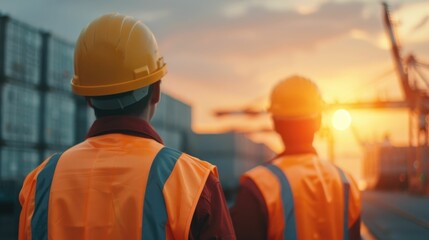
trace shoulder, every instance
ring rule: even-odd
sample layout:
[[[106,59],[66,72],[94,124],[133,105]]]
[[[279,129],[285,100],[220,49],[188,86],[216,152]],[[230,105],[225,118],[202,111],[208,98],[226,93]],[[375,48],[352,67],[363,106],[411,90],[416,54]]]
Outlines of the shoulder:
[[[36,181],[37,176],[40,174],[40,173],[50,161],[53,157],[59,154],[59,152],[48,157],[38,166],[34,169],[26,176],[25,181],[26,182]]]
[[[41,171],[43,170],[50,160],[54,155],[52,155],[44,160],[41,164],[31,171],[25,178],[21,189],[20,196],[20,201],[24,200],[32,190],[37,180],[37,178]]]
[[[268,174],[269,174],[269,170],[264,166],[263,165],[259,165],[259,166],[253,168],[246,172],[241,176],[240,181],[242,183],[248,179],[253,179],[253,181],[262,177]]]
[[[273,203],[277,201],[277,196],[279,196],[281,191],[281,186],[278,180],[276,175],[271,172],[266,166],[261,165],[254,168],[242,175],[240,179],[240,189],[246,193],[246,195],[251,195],[255,196],[258,200],[265,199],[266,203],[269,204]]]
[[[354,200],[358,202],[360,202],[360,197],[361,193],[359,189],[358,185],[356,181],[353,177],[352,175],[347,172],[343,170],[348,180],[350,187],[351,194]]]
[[[208,171],[212,173],[213,173],[217,178],[218,174],[216,166],[206,161],[200,159],[196,157],[190,155],[186,153],[181,153],[181,154],[178,160],[178,163],[185,165],[190,168],[199,171]]]
[[[343,180],[348,182],[351,188],[358,188],[358,186],[353,176],[346,170],[338,166],[334,165],[333,165],[336,170],[340,176]]]

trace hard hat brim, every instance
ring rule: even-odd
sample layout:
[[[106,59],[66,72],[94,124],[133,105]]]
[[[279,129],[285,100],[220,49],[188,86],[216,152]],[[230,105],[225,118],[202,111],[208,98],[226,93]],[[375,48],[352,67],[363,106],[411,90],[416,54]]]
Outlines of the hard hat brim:
[[[149,75],[129,81],[112,84],[107,85],[89,86],[80,85],[78,76],[74,76],[71,82],[73,92],[78,95],[85,96],[103,96],[117,94],[126,92],[141,88],[147,86],[156,82],[166,75],[167,71],[166,63],[159,70]]]

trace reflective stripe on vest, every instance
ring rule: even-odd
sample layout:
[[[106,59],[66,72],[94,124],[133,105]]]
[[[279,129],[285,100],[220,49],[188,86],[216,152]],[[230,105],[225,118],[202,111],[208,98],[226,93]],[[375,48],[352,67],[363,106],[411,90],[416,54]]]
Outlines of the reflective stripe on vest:
[[[50,191],[55,170],[56,167],[61,154],[57,153],[50,158],[44,168],[40,172],[37,177],[36,183],[35,200],[35,207],[33,216],[31,220],[31,228],[32,240],[48,240],[48,228],[47,230],[48,222],[48,213],[49,205]]]
[[[350,184],[345,174],[341,169],[337,167],[337,169],[340,175],[343,186],[344,202],[344,210],[343,217],[344,215],[343,230],[343,239],[346,240],[348,239],[348,220],[349,198]]]
[[[171,173],[178,159],[181,155],[181,152],[170,148],[164,147],[157,154],[151,166],[147,182],[146,191],[144,198],[142,232],[142,239],[166,239],[165,227],[167,223],[167,212],[163,195],[163,191],[164,185]]]
[[[272,164],[265,165],[277,178],[281,186],[281,194],[283,210],[285,218],[285,225],[283,235],[285,239],[290,240],[297,239],[296,221],[295,216],[293,196],[292,190],[286,176],[281,169],[276,166]]]

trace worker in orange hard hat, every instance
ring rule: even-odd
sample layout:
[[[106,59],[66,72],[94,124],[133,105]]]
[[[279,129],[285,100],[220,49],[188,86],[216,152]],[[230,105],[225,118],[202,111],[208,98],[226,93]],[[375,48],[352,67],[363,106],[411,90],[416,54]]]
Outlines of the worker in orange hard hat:
[[[269,108],[276,132],[281,136],[285,148],[284,152],[279,155],[267,164],[259,166],[245,173],[240,180],[240,186],[236,201],[231,211],[234,226],[238,239],[327,239],[331,240],[350,239],[360,239],[360,193],[352,177],[339,168],[330,163],[319,159],[312,143],[315,133],[321,125],[321,113],[324,105],[317,86],[311,81],[299,76],[292,76],[282,81],[275,86],[271,95],[271,104]]]
[[[151,31],[141,22],[133,18],[117,14],[107,14],[93,21],[81,33],[75,48],[75,73],[71,83],[73,92],[86,97],[93,109],[97,118],[88,132],[86,140],[62,153],[56,154],[47,159],[26,177],[20,195],[22,210],[20,217],[19,240],[30,239],[36,240],[47,239],[75,240],[84,239],[125,239],[129,240],[150,239],[235,239],[233,227],[218,178],[216,167],[208,163],[176,150],[164,146],[160,137],[149,123],[160,100],[160,80],[167,74],[166,65],[158,50],[156,41]]]

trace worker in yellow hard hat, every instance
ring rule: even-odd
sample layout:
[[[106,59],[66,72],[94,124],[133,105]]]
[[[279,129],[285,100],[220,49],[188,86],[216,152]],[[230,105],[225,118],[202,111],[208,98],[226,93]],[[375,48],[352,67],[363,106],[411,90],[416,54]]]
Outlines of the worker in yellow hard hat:
[[[247,172],[241,177],[239,190],[235,204],[231,210],[231,214],[238,239],[327,239],[331,240],[350,239],[360,239],[360,193],[352,177],[331,163],[320,159],[313,147],[313,140],[315,132],[321,127],[321,115],[324,104],[318,89],[312,81],[300,76],[292,76],[278,83],[272,91],[269,108],[276,132],[280,135],[284,144],[284,151],[268,163],[257,167]]]
[[[81,33],[75,48],[75,73],[71,83],[73,92],[78,95],[85,96],[94,110],[97,119],[89,130],[86,140],[62,153],[55,154],[47,159],[26,177],[20,195],[22,210],[20,217],[19,240],[30,239],[36,240],[47,239],[75,240],[86,239],[96,240],[109,239],[126,240],[149,239],[235,239],[233,227],[218,178],[216,167],[182,152],[164,146],[162,140],[149,123],[160,100],[160,81],[167,73],[166,65],[158,50],[156,41],[151,31],[141,22],[133,18],[117,14],[108,14],[98,18],[89,24]]]

